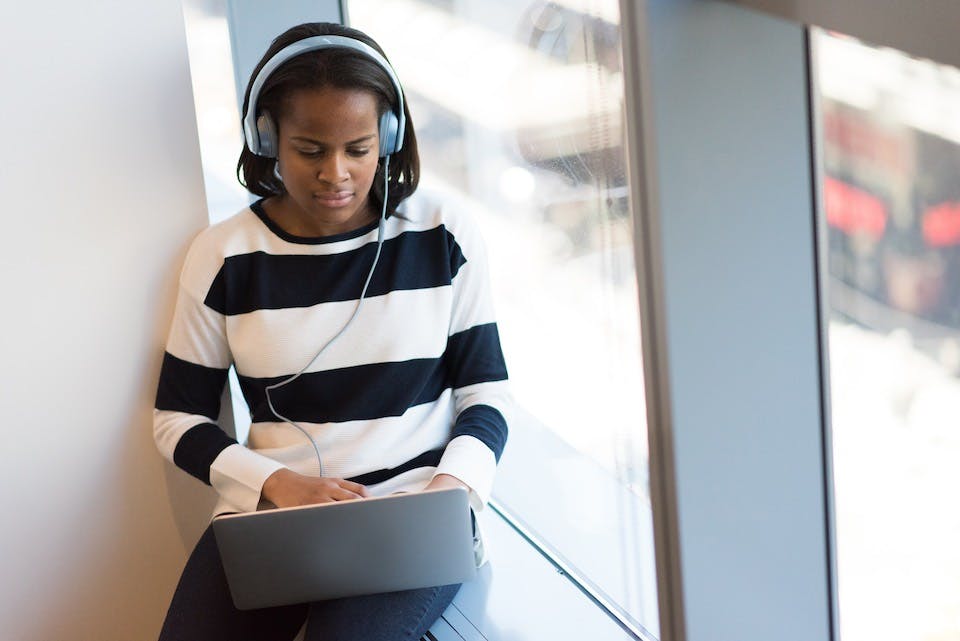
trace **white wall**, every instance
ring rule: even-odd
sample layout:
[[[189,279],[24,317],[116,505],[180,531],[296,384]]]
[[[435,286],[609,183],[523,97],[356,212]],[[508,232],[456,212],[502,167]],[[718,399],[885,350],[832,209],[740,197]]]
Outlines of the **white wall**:
[[[155,638],[186,554],[204,526],[210,497],[204,487],[160,460],[151,437],[151,408],[180,261],[190,236],[205,224],[206,217],[183,25],[179,0],[52,2],[5,4],[0,27],[1,118],[5,148],[1,170],[3,250],[0,254],[0,414],[3,418],[0,470],[4,515],[0,535],[0,633],[3,641],[132,641]]]

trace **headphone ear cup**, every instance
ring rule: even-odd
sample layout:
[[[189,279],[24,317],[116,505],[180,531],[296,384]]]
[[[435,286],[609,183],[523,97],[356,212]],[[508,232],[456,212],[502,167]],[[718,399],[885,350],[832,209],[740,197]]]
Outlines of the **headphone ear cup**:
[[[380,117],[379,128],[379,156],[381,158],[399,151],[398,136],[399,123],[396,115],[392,110],[388,110]]]
[[[270,158],[276,158],[278,145],[277,140],[277,131],[276,126],[272,118],[268,112],[263,112],[257,119],[257,127],[259,142],[259,150],[258,155]]]

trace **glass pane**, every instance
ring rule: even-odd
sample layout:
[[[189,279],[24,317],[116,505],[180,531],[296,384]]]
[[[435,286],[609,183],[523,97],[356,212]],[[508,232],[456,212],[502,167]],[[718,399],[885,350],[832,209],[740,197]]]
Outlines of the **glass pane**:
[[[960,638],[960,431],[960,115],[960,71],[885,48],[871,47],[848,37],[820,32],[815,35],[823,156],[822,181],[828,242],[829,343],[840,619],[844,641],[941,641]]]
[[[656,631],[656,601],[647,475],[647,456],[636,283],[624,164],[619,18],[617,0],[565,0],[561,2],[489,0],[349,0],[350,24],[369,33],[383,45],[404,85],[420,145],[424,188],[442,193],[473,213],[486,234],[500,330],[515,397],[522,411],[512,428],[494,492],[496,502],[625,618],[648,630]]]
[[[203,170],[210,220],[214,223],[229,217],[252,202],[249,194],[237,181],[235,170],[242,143],[239,108],[236,94],[229,28],[227,20],[227,0],[182,0],[200,144]]]

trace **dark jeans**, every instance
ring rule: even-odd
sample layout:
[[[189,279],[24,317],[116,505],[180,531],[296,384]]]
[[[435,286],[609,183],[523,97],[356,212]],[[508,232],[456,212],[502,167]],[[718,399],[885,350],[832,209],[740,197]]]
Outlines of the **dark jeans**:
[[[312,603],[241,611],[235,608],[231,599],[214,534],[211,525],[203,534],[186,564],[173,598],[160,634],[160,641],[287,641],[292,640],[306,619],[306,641],[415,641],[421,638],[452,601],[460,586],[452,585],[331,600]]]

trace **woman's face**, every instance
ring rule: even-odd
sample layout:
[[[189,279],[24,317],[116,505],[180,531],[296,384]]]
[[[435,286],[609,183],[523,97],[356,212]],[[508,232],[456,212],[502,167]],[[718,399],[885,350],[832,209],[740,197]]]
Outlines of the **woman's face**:
[[[287,193],[282,199],[284,208],[305,226],[325,234],[343,233],[364,225],[376,217],[368,198],[377,168],[379,143],[377,101],[373,93],[362,90],[325,87],[321,89],[306,89],[292,93],[278,122],[278,167]]]

